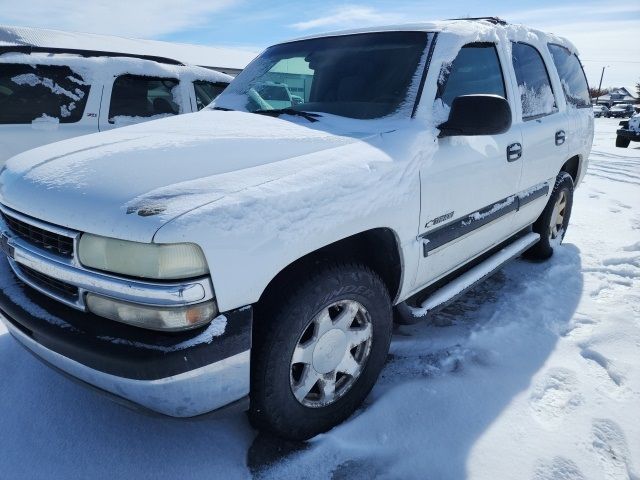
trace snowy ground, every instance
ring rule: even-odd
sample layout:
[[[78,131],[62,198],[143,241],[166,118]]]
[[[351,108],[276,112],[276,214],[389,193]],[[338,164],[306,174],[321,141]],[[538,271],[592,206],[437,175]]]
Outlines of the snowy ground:
[[[398,329],[390,360],[379,383],[361,411],[342,426],[304,445],[288,444],[255,435],[242,414],[222,420],[188,422],[151,418],[130,412],[56,375],[33,359],[0,327],[0,478],[110,478],[221,478],[446,479],[595,479],[640,480],[640,143],[626,150],[613,147],[617,119],[596,119],[596,137],[587,179],[576,193],[572,222],[563,248],[548,263],[515,262],[437,316],[436,323]]]

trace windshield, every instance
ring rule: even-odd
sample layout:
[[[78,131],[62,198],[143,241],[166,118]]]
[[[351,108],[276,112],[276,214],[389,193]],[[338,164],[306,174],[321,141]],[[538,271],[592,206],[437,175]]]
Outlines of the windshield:
[[[385,117],[396,112],[405,102],[414,100],[409,95],[412,85],[416,84],[417,71],[427,47],[427,32],[384,32],[319,38],[282,44],[271,47],[246,68],[215,101],[214,107],[252,112],[279,109],[291,109],[310,112],[323,112],[351,118],[370,119]]]

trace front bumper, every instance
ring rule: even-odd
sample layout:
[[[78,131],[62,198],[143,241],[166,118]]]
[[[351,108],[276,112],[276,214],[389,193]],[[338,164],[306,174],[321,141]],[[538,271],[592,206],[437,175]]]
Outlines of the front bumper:
[[[637,132],[625,129],[618,129],[616,132],[617,136],[627,138],[633,141],[640,141],[640,132]]]
[[[5,259],[0,259],[0,318],[14,337],[25,347],[48,364],[81,381],[126,401],[164,415],[175,417],[194,417],[216,410],[246,397],[249,392],[249,384],[252,311],[250,307],[224,313],[206,327],[177,334],[149,331],[114,322],[67,307],[25,286],[13,275]]]

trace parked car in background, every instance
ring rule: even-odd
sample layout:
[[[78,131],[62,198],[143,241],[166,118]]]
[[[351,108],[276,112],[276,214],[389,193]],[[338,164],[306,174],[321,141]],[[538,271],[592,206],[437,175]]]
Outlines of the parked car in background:
[[[533,259],[548,259],[559,247],[568,228],[574,191],[586,172],[594,126],[587,82],[574,46],[566,39],[492,18],[361,29],[302,39],[271,46],[252,62],[211,105],[198,114],[164,119],[54,144],[10,158],[0,176],[1,246],[0,318],[17,340],[47,363],[126,402],[174,417],[194,417],[222,408],[248,408],[252,424],[286,438],[305,439],[338,425],[362,405],[387,360],[393,322],[410,323],[424,319],[524,252]],[[281,96],[305,75],[304,103],[266,110],[255,92],[278,91]],[[161,78],[154,83],[158,95],[172,84]],[[267,83],[277,73],[283,84]]]
[[[635,112],[634,106],[630,104],[616,104],[609,110],[608,115],[609,117],[618,118],[629,118],[633,116]]]
[[[255,86],[254,88],[259,95],[271,108],[276,109],[290,108],[294,104],[294,100],[288,88],[285,84],[268,81]]]
[[[609,111],[608,107],[604,105],[594,105],[593,108],[593,113],[595,118],[604,117],[608,117]]]
[[[630,142],[640,142],[640,114],[636,114],[628,120],[620,122],[620,129],[617,130],[616,143],[616,147],[627,148],[630,144]]]
[[[204,68],[184,65],[172,59],[97,52],[49,50],[44,48],[0,47],[0,167],[9,157],[26,150],[76,136],[108,130],[122,126],[200,110],[210,103],[232,80],[231,76]]]

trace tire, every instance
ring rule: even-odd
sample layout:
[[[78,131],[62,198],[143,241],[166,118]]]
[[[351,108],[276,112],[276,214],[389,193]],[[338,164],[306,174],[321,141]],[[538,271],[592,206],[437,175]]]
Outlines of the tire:
[[[627,148],[628,147],[630,143],[630,139],[621,136],[617,136],[616,139],[616,147],[625,148]]]
[[[289,282],[290,291],[281,291],[263,311],[264,317],[256,321],[252,354],[251,399],[249,418],[253,426],[289,440],[305,440],[330,429],[348,418],[362,403],[373,387],[387,359],[392,331],[392,308],[388,291],[378,275],[365,266],[357,264],[338,264],[323,267],[309,278],[297,284]],[[335,395],[331,397],[331,384]]]
[[[547,204],[541,215],[532,226],[533,232],[540,234],[540,240],[524,254],[526,258],[537,260],[546,260],[552,256],[555,248],[559,247],[562,242],[567,230],[570,218],[573,200],[574,183],[571,175],[565,172],[560,172],[556,179],[554,187]],[[556,211],[556,205],[562,210]],[[564,199],[564,206],[561,205]],[[560,221],[559,213],[562,217]]]

